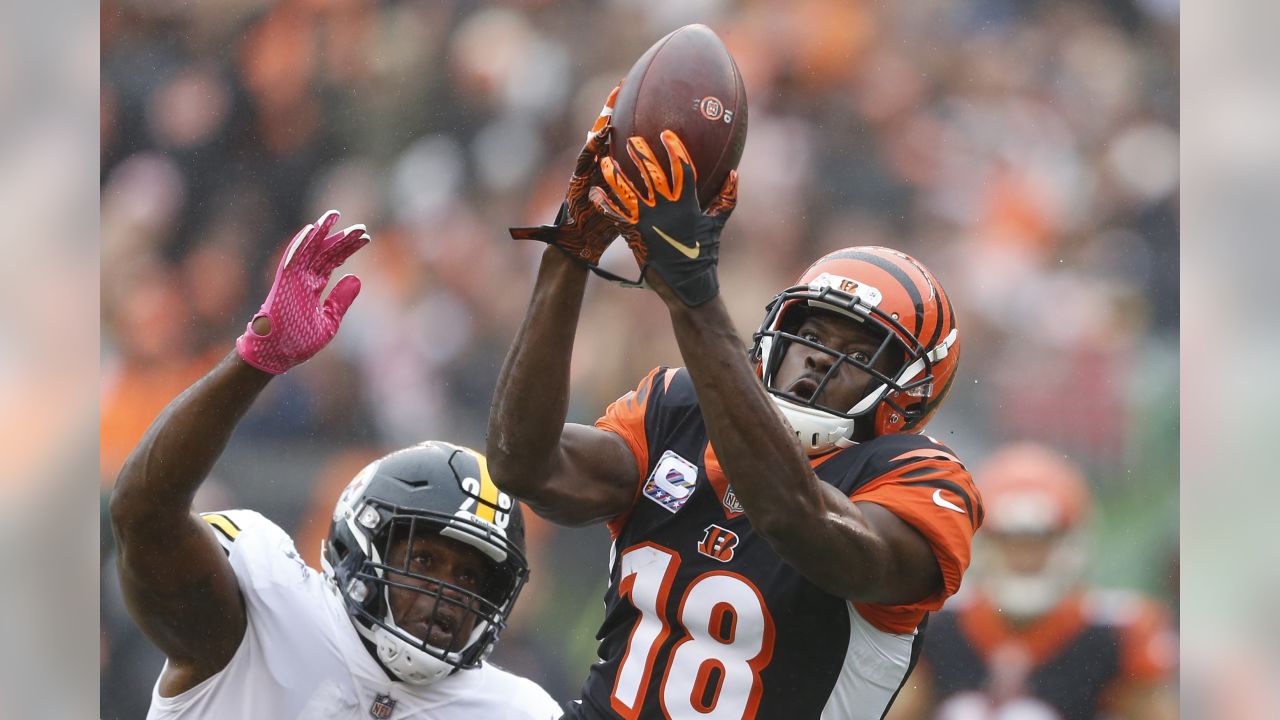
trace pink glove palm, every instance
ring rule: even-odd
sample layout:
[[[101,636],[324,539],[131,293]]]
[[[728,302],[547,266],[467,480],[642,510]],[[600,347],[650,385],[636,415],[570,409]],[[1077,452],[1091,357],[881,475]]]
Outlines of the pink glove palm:
[[[268,373],[280,374],[312,357],[333,339],[344,315],[360,291],[360,280],[352,274],[341,278],[322,305],[320,298],[334,270],[370,240],[363,225],[354,225],[332,235],[328,233],[340,217],[338,211],[330,210],[315,225],[309,224],[300,230],[290,242],[281,260],[269,296],[235,344],[239,355],[249,364]]]

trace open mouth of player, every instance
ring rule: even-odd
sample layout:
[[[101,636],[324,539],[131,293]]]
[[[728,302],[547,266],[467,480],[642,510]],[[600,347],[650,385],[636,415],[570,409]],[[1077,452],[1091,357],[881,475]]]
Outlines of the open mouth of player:
[[[806,377],[802,377],[791,384],[787,391],[788,393],[796,396],[805,401],[811,401],[817,393],[819,385],[818,381],[812,378]]]
[[[446,650],[452,650],[458,623],[454,618],[436,612],[433,616],[414,621],[408,625],[409,631],[429,644],[434,647]]]

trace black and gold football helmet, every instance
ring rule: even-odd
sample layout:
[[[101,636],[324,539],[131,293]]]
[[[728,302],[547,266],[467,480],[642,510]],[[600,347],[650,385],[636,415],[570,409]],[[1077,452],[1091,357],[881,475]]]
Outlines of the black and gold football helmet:
[[[461,669],[476,668],[493,649],[529,573],[525,555],[523,518],[516,499],[500,491],[489,477],[485,456],[471,449],[433,440],[392,453],[369,464],[351,481],[338,500],[322,555],[323,573],[343,600],[358,633],[372,644],[381,663],[404,682],[427,684]],[[455,540],[477,549],[492,565],[486,584],[476,592],[421,573],[407,559],[397,563],[389,552],[394,544],[430,535]],[[446,648],[437,647],[400,626],[393,614],[390,589],[401,588],[430,597],[434,613],[445,611],[456,618],[460,610],[475,617],[471,636]]]

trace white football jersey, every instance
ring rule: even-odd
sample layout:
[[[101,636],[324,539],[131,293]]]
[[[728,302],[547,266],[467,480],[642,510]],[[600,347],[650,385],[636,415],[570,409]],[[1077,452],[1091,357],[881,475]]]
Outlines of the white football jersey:
[[[148,720],[186,719],[289,720],[323,719],[438,720],[551,720],[561,717],[562,710],[538,684],[490,665],[457,673],[424,687],[391,680],[362,643],[335,588],[301,559],[289,535],[255,511],[237,510],[203,515],[213,527],[238,578],[246,606],[247,624],[243,641],[224,670],[175,697],[162,697],[155,685]]]

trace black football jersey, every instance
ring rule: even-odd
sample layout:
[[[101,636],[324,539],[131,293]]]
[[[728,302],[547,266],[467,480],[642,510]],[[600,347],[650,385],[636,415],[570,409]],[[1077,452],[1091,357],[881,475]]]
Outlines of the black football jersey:
[[[609,523],[614,536],[604,621],[597,635],[600,661],[591,668],[580,702],[569,705],[567,718],[881,718],[918,656],[925,615],[956,590],[968,561],[971,536],[982,520],[981,502],[968,474],[949,449],[921,435],[891,435],[834,452],[814,461],[817,476],[853,498],[881,503],[920,530],[935,549],[947,588],[937,596],[912,606],[856,605],[822,590],[794,570],[751,525],[710,448],[705,425],[687,371],[657,367],[635,389],[612,404],[597,426],[619,433],[635,454],[642,478],[631,510]]]

